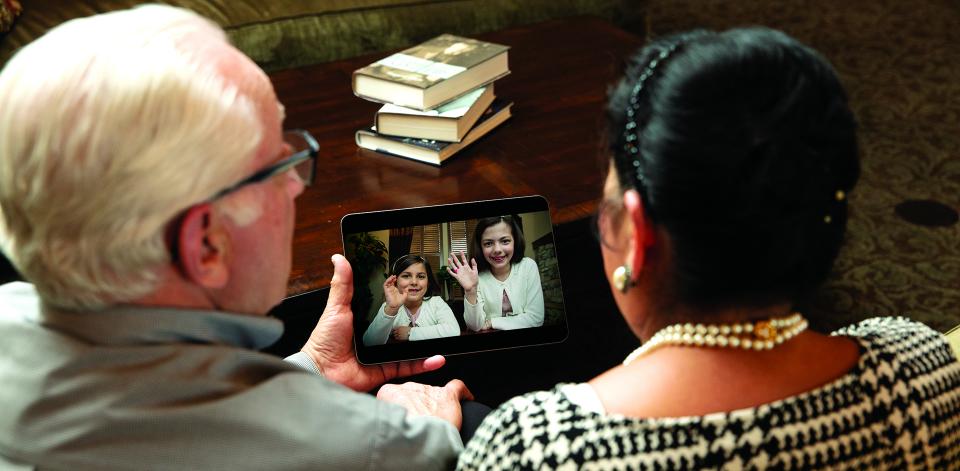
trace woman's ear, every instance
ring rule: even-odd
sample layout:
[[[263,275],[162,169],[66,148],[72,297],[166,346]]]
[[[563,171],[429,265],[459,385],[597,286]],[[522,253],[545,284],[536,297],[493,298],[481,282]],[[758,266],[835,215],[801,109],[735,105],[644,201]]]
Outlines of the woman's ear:
[[[192,283],[206,288],[217,289],[224,287],[229,280],[229,268],[225,257],[228,239],[222,225],[216,223],[217,217],[210,204],[205,203],[191,207],[182,218],[180,224],[177,250],[179,255],[177,262],[184,277]]]
[[[631,238],[630,251],[627,256],[631,269],[631,282],[635,281],[645,266],[647,249],[655,244],[655,231],[651,220],[647,216],[641,197],[636,190],[631,189],[626,191],[623,196],[624,208],[633,227]]]

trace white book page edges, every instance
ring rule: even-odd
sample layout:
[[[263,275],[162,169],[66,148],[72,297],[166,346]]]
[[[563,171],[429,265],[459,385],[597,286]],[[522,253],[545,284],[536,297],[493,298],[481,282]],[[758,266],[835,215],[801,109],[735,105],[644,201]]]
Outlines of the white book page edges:
[[[434,81],[440,79],[447,79],[461,72],[468,70],[464,67],[451,65],[428,60],[400,53],[397,53],[387,57],[374,64],[381,65],[401,70],[425,75],[429,81]]]
[[[473,91],[449,103],[432,110],[421,111],[391,104],[384,105],[378,112],[382,113],[405,114],[410,115],[439,117],[458,118],[463,116],[483,93],[487,87],[483,87]]]

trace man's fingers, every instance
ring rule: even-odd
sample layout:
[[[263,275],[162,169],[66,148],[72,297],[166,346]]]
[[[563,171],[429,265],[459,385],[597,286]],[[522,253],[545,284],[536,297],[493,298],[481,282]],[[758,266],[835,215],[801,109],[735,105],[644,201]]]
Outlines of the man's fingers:
[[[445,358],[440,355],[434,355],[422,361],[423,371],[432,371],[441,368],[445,363]]]
[[[423,360],[413,360],[382,364],[379,367],[384,381],[388,381],[394,378],[406,377],[438,369],[445,364],[445,358],[440,355],[436,355]]]
[[[399,362],[398,367],[398,377],[405,377],[435,370],[441,367],[445,364],[445,358],[439,355],[436,355],[421,361],[414,360]]]
[[[453,379],[448,382],[444,387],[454,393],[458,400],[473,400],[474,396],[472,393],[462,381],[458,379]]]
[[[330,291],[328,296],[327,307],[329,309],[335,306],[349,306],[351,301],[353,292],[352,271],[350,264],[341,254],[335,254],[331,259],[334,266],[334,274],[331,280]]]

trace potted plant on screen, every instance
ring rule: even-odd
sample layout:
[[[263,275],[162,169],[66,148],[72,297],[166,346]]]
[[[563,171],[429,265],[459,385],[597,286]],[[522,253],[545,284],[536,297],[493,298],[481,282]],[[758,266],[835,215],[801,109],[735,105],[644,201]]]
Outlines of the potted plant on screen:
[[[350,235],[347,240],[348,246],[349,257],[353,272],[354,294],[352,304],[352,308],[355,315],[362,315],[369,317],[371,305],[373,301],[373,294],[370,288],[371,277],[376,273],[382,274],[386,270],[387,262],[386,257],[388,250],[384,242],[372,236],[368,233]]]
[[[445,264],[439,268],[439,272],[437,274],[437,278],[443,289],[443,298],[447,300],[452,300],[455,296],[455,288],[460,285],[456,280],[447,270],[447,266]]]

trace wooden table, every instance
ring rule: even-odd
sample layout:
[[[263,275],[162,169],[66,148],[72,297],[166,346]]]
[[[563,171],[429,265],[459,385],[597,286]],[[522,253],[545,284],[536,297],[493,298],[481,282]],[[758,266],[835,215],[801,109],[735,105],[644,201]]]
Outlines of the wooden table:
[[[291,295],[325,287],[332,277],[331,255],[343,251],[338,222],[346,213],[535,194],[547,197],[555,225],[591,216],[600,197],[605,160],[600,138],[607,87],[622,73],[624,60],[642,43],[639,38],[596,18],[580,17],[520,27],[479,36],[483,40],[509,45],[511,75],[495,82],[497,96],[515,102],[512,119],[438,168],[357,148],[354,141],[355,130],[370,126],[379,105],[354,97],[351,88],[351,71],[386,56],[387,52],[271,74],[279,98],[287,110],[286,128],[307,128],[321,143],[317,182],[299,197],[293,252],[293,268],[287,292]]]

